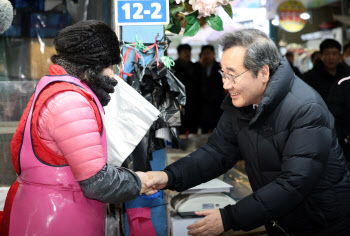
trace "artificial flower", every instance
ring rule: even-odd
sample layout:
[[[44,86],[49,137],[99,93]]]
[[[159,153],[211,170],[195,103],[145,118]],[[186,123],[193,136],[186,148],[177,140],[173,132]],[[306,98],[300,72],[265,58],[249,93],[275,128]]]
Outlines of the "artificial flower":
[[[212,15],[212,14],[216,15],[217,13],[217,7],[221,5],[225,5],[229,3],[229,1],[227,0],[189,0],[189,4],[191,4],[194,11],[198,10],[198,18],[207,17]]]

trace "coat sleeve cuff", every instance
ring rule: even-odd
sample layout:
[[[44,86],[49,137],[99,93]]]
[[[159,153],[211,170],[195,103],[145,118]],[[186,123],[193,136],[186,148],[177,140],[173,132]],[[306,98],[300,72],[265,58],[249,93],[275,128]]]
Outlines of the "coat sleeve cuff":
[[[106,203],[113,203],[115,204],[124,202],[129,201],[135,198],[139,195],[141,188],[141,182],[137,174],[131,170],[122,167],[118,167],[111,165],[106,164],[97,174],[85,180],[78,182],[81,188],[85,197],[97,200]]]
[[[224,209],[219,209],[220,211],[221,216],[223,223],[224,230],[225,232],[231,230],[231,229],[235,231],[236,231],[240,230],[238,226],[234,224],[233,216],[232,211],[232,205],[229,205],[223,208]]]
[[[168,181],[166,187],[163,189],[170,189],[174,188],[175,183],[175,179],[173,173],[172,174],[171,170],[165,169],[166,170],[162,170],[167,174],[168,178]]]

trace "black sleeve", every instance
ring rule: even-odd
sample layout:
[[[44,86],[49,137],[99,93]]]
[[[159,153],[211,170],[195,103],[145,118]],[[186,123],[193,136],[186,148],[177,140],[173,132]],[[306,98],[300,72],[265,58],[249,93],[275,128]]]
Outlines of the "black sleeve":
[[[327,101],[329,110],[330,110],[333,115],[335,119],[335,126],[338,138],[340,138],[344,137],[342,128],[344,123],[345,113],[346,106],[345,105],[345,97],[344,92],[342,88],[342,84],[340,85],[336,84],[332,87],[331,87],[329,95]]]
[[[251,230],[272,221],[277,221],[284,216],[288,215],[291,211],[297,207],[313,189],[321,177],[326,165],[333,140],[331,119],[327,110],[317,104],[310,104],[300,109],[292,120],[292,127],[283,152],[281,170],[280,176],[270,183],[237,202],[237,204],[226,206],[221,212],[225,229],[231,228],[235,230]]]
[[[208,142],[203,146],[187,156],[166,167],[165,171],[169,177],[170,176],[167,188],[178,191],[180,192],[197,185],[208,181],[217,177],[224,173],[235,165],[240,156],[237,141],[237,136],[232,127],[232,115],[225,111],[219,122],[217,127],[210,136]]]
[[[141,188],[141,181],[136,173],[129,169],[106,164],[97,174],[85,180],[78,182],[81,188],[85,197],[97,200],[102,202],[109,203],[120,203],[131,200],[135,198],[139,195]]]

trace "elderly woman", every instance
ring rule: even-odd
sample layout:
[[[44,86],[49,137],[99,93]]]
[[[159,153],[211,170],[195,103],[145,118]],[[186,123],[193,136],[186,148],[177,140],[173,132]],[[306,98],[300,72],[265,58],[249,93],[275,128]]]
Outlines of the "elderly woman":
[[[50,75],[44,77],[40,80],[30,101],[21,119],[11,144],[12,157],[13,165],[18,176],[17,180],[10,190],[6,202],[1,235],[104,235],[105,223],[105,203],[116,203],[131,200],[143,192],[142,184],[147,178],[146,174],[107,164],[107,148],[103,106],[107,105],[110,99],[109,93],[114,92],[114,88],[117,84],[111,67],[121,61],[118,38],[115,33],[104,23],[92,20],[77,23],[62,30],[57,35],[54,42],[57,53],[51,57],[53,64],[50,68]]]

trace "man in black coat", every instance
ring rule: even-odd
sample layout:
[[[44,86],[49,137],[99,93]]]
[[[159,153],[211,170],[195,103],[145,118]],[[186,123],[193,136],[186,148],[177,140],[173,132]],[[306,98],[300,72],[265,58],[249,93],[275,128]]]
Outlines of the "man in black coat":
[[[186,132],[193,133],[197,133],[199,125],[199,117],[198,119],[199,111],[199,99],[198,84],[199,82],[197,77],[195,74],[195,64],[191,60],[191,46],[187,44],[182,44],[177,47],[178,54],[178,58],[175,62],[175,66],[173,68],[175,76],[183,83],[186,89],[186,104],[183,111],[181,118],[181,126],[179,129],[179,134],[185,134]]]
[[[290,64],[291,67],[295,74],[300,78],[302,75],[299,69],[295,66],[294,65],[294,53],[290,51],[288,51],[285,55],[286,58]]]
[[[329,94],[328,99],[329,108],[333,115],[335,119],[335,123],[336,131],[339,141],[344,153],[347,160],[348,165],[350,168],[350,91],[350,76],[342,79],[334,86],[332,88]]]
[[[215,51],[213,45],[202,45],[199,61],[195,65],[195,72],[194,76],[197,77],[198,84],[197,84],[196,88],[198,91],[198,99],[199,97],[198,105],[199,109],[198,110],[199,127],[200,127],[203,133],[209,133],[213,131],[217,124],[221,116],[222,112],[220,108],[221,103],[225,96],[225,92],[222,86],[220,73],[218,72],[220,68],[220,64],[215,60]]]
[[[329,92],[334,85],[341,79],[345,77],[350,76],[350,67],[342,63],[341,52],[341,44],[337,41],[333,39],[325,39],[320,45],[321,60],[318,60],[311,71],[302,76],[302,79],[317,91],[325,101],[327,101]]]
[[[280,57],[277,47],[263,32],[255,29],[245,29],[225,35],[221,42],[223,53],[221,62],[224,88],[230,92],[221,105],[224,111],[216,128],[210,136],[207,144],[185,157],[166,167],[164,171],[148,172],[153,178],[145,185],[182,191],[220,176],[235,165],[240,158],[245,160],[246,169],[253,192],[233,205],[229,205],[220,210],[216,209],[201,211],[196,214],[206,217],[187,227],[190,235],[216,235],[229,230],[250,230],[264,225],[270,235],[350,235],[350,174],[336,136],[333,117],[319,94],[300,79],[295,76],[287,60]]]

